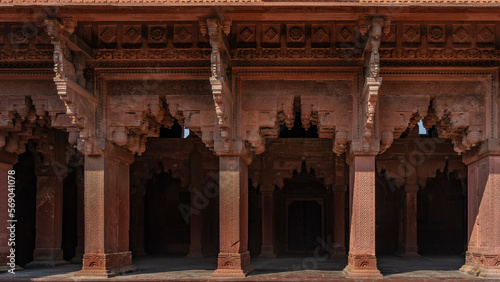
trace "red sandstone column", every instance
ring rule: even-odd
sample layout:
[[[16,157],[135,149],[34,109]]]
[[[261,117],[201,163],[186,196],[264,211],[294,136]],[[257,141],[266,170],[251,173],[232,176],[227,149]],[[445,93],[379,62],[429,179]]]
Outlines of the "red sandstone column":
[[[274,200],[273,196],[274,190],[274,186],[269,186],[265,187],[261,185],[262,201],[262,241],[261,252],[260,257],[275,258],[276,256],[274,252]]]
[[[146,187],[147,183],[150,178],[150,173],[148,168],[150,164],[147,162],[136,162],[130,168],[131,177],[130,184],[130,194],[131,198],[130,207],[130,249],[134,257],[143,256],[147,255],[144,244],[145,237],[144,232],[145,216],[145,201]]]
[[[202,155],[196,151],[196,144],[193,144],[194,148],[190,155],[190,185],[189,189],[191,198],[191,206],[192,210],[197,212],[191,212],[189,221],[190,227],[190,251],[186,258],[203,258],[202,247],[202,236],[203,212],[198,205],[199,197],[203,194],[202,181]]]
[[[352,203],[350,237],[350,246],[348,260],[348,264],[343,272],[350,278],[380,278],[382,276],[377,268],[377,262],[375,254],[375,155],[353,155],[350,169],[350,181],[352,197]]]
[[[273,178],[273,160],[269,154],[264,153],[262,156],[262,171],[261,175],[262,177],[261,181],[260,190],[262,194],[262,241],[261,252],[260,257],[274,258],[276,256],[274,252],[274,200],[273,195],[274,191]]]
[[[6,222],[13,219],[9,217],[8,210],[8,199],[10,191],[8,190],[9,170],[13,170],[13,166],[17,161],[17,154],[9,153],[4,150],[0,151],[0,152],[0,200],[0,248],[0,272],[4,272],[12,268],[8,265],[10,262],[10,253],[11,248],[17,249],[17,246],[9,246],[10,230],[6,228],[11,224]],[[15,181],[22,176],[14,174],[13,176]],[[21,269],[16,265],[16,270]],[[16,201],[17,198],[13,197]],[[16,190],[14,190],[15,195]]]
[[[345,194],[347,190],[347,185],[336,185],[333,187],[334,199],[334,213],[333,217],[334,221],[333,228],[333,253],[331,254],[331,258],[343,258],[347,257],[345,245]]]
[[[130,209],[131,213],[131,219],[130,246],[132,253],[134,257],[143,256],[147,255],[144,244],[144,226],[145,198],[146,186],[147,180],[137,175],[136,181],[132,181],[131,186],[131,205]],[[144,173],[143,171],[133,172],[136,173]]]
[[[244,277],[249,273],[253,271],[253,267],[250,263],[250,254],[248,250],[248,161],[241,156],[236,156],[220,156],[219,162],[220,170],[219,196],[220,222],[220,251],[218,257],[218,267],[211,277]]]
[[[101,155],[85,155],[85,253],[83,257],[83,269],[75,275],[80,276],[99,276],[109,277],[126,272],[135,271],[136,267],[132,265],[132,256],[129,250],[129,222],[130,218],[129,209],[130,194],[129,187],[129,165],[134,161],[134,155],[125,149],[106,143]]]
[[[333,197],[334,195],[333,204],[333,228],[332,232],[333,236],[333,253],[331,254],[331,258],[346,258],[345,237],[345,196],[347,189],[345,178],[346,177],[345,170],[345,159],[342,157],[336,157],[335,166],[335,184],[333,187]]]
[[[204,258],[202,247],[202,235],[203,214],[204,210],[199,210],[196,204],[200,194],[203,190],[202,186],[198,185],[190,185],[189,189],[191,197],[191,210],[197,212],[191,212],[189,219],[190,229],[190,243],[189,254],[185,257],[188,258],[195,259],[200,258]]]
[[[63,181],[67,174],[67,168],[65,147],[67,135],[59,131],[51,130],[46,132],[42,133],[42,138],[37,141],[37,148],[40,158],[35,160],[36,162],[35,171],[37,178],[36,207],[36,237],[35,241],[36,247],[33,254],[34,259],[28,266],[54,266],[70,262],[63,260],[63,252],[61,248],[62,238],[62,219],[63,197]]]
[[[418,184],[409,184],[407,179],[405,187],[405,193],[406,191],[405,200],[403,224],[403,243],[400,247],[400,255],[403,257],[422,257],[418,254],[417,235],[417,193],[419,189]]]
[[[403,215],[402,246],[401,244],[399,252],[402,257],[421,257],[418,253],[417,236],[417,194],[419,190],[419,187],[417,183],[418,179],[417,171],[411,161],[411,159],[415,157],[411,155],[415,152],[415,146],[412,144],[407,144],[405,157],[406,161],[405,176],[405,199]],[[415,127],[411,134],[416,135],[417,132]]]
[[[498,140],[496,140],[496,149],[494,153],[477,156],[464,157],[464,161],[468,166],[468,230],[469,238],[468,249],[466,253],[466,262],[461,271],[488,278],[500,278],[500,168],[500,149],[498,145]]]
[[[193,150],[190,154],[190,184],[189,188],[191,199],[190,203],[191,205],[191,213],[189,218],[190,230],[190,247],[189,254],[185,257],[190,258],[202,258],[204,257],[202,249],[202,232],[204,208],[206,208],[206,205],[200,206],[199,199],[200,195],[203,195],[202,178],[202,154],[197,151],[197,144],[193,143]]]
[[[85,232],[84,223],[84,174],[82,165],[75,167],[77,190],[77,245],[75,248],[75,257],[70,261],[73,263],[82,263],[83,256],[84,252],[84,230]]]

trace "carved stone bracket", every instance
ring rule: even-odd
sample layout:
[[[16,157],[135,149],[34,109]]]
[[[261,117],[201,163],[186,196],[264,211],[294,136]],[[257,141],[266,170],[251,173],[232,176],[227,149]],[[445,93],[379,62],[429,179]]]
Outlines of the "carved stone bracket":
[[[468,95],[470,96],[446,97],[437,97],[432,100],[432,105],[433,113],[426,118],[425,123],[427,127],[435,125],[438,131],[438,135],[442,138],[448,138],[452,140],[454,144],[454,150],[460,154],[471,149],[486,138],[484,131],[485,111],[485,104],[484,95]]]
[[[2,96],[0,103],[0,149],[4,147],[7,152],[20,154],[26,150],[24,145],[33,134],[33,129],[35,128],[37,119],[36,114],[32,109],[30,98],[23,96],[12,95],[10,96]]]
[[[379,133],[375,125],[377,117],[376,113],[378,108],[379,90],[383,79],[379,77],[380,69],[379,50],[381,39],[383,24],[383,19],[379,17],[374,17],[370,24],[370,31],[368,41],[365,50],[365,64],[366,70],[364,83],[361,94],[359,98],[359,114],[361,118],[360,125],[362,132],[362,136],[358,136],[357,140],[352,143],[351,150],[357,152],[362,152],[365,154],[372,154],[378,151],[379,144],[374,143],[378,143]]]
[[[242,137],[249,145],[251,150],[258,154],[264,152],[265,148],[264,138],[277,138],[279,133],[279,128],[281,124],[285,124],[290,129],[293,125],[294,121],[293,104],[293,97],[265,96],[267,97],[245,97],[245,108],[242,112],[241,125],[242,123]]]
[[[350,132],[352,113],[352,95],[347,97],[351,97],[351,99],[338,99],[334,100],[326,98],[308,97],[301,98],[301,117],[304,128],[311,125],[317,125],[318,129],[319,138],[330,138],[334,139],[333,150],[337,155],[340,155],[346,151],[348,144],[351,140]]]
[[[227,68],[229,67],[230,53],[230,49],[223,28],[218,19],[207,19],[207,24],[208,34],[212,48],[211,63],[211,73],[210,82],[212,86],[212,92],[219,126],[220,138],[224,144],[223,149],[226,152],[230,150],[232,139],[231,141],[234,128],[233,124],[234,96],[230,87],[230,79],[227,75]]]
[[[85,63],[81,61],[82,57],[77,54],[77,69],[72,62],[72,54],[63,33],[73,31],[76,24],[76,22],[66,19],[63,25],[55,19],[49,19],[44,21],[48,34],[54,47],[54,69],[55,75],[54,79],[59,97],[66,104],[66,113],[71,119],[71,126],[79,129],[79,138],[75,138],[76,131],[72,129],[69,140],[73,146],[77,140],[79,150],[87,154],[97,153],[95,132],[95,120],[97,104],[97,99],[89,92],[85,88],[85,79],[81,76]]]
[[[108,105],[108,119],[106,136],[108,140],[112,140],[117,145],[124,146],[132,152],[141,155],[145,150],[146,137],[155,137],[159,136],[159,129],[164,120],[165,114],[165,100],[159,96],[155,95],[142,96],[138,95],[128,95],[126,96],[109,96]]]

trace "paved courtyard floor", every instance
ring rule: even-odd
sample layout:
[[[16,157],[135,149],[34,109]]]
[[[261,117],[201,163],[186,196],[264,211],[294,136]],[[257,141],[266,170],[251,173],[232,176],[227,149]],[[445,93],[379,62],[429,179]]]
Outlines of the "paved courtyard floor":
[[[325,259],[321,257],[307,256],[285,256],[274,259],[252,258],[252,263],[256,270],[250,275],[243,279],[227,279],[231,281],[320,281],[345,280],[342,270],[347,264],[347,259]],[[216,281],[209,278],[216,266],[216,257],[201,259],[186,259],[180,256],[147,256],[134,259],[134,264],[139,270],[135,272],[126,274],[105,280],[108,281]],[[395,256],[381,256],[377,257],[379,269],[384,276],[383,280],[464,280],[485,280],[457,271],[464,263],[464,256],[427,256],[420,258],[411,258],[407,259]],[[103,279],[82,279],[73,275],[82,267],[77,264],[68,264],[52,268],[33,268],[19,271],[14,275],[7,273],[0,274],[0,281],[99,281]]]

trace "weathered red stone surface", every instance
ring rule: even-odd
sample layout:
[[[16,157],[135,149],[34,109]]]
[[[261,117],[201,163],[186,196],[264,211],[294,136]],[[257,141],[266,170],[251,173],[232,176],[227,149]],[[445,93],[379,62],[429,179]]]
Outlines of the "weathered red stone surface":
[[[487,142],[481,146],[480,150],[475,150],[476,154],[468,154],[465,159],[466,164],[468,164],[468,194],[469,196],[468,213],[469,224],[468,233],[469,239],[465,265],[460,269],[468,273],[488,278],[498,278],[500,275],[500,266],[499,215],[498,213],[500,204],[499,198],[499,177],[500,161],[498,142]]]
[[[144,235],[145,187],[154,174],[147,169],[161,170],[190,189],[191,208],[195,208],[196,193],[207,181],[207,172],[218,173],[219,199],[210,204],[219,207],[219,262],[213,277],[245,277],[252,269],[249,252],[250,193],[262,203],[255,225],[261,224],[260,256],[273,256],[288,247],[275,239],[286,237],[287,198],[296,191],[285,191],[285,182],[298,180],[293,176],[311,177],[327,199],[318,200],[328,222],[322,225],[322,238],[331,235],[332,257],[342,257],[349,252],[346,274],[352,278],[380,278],[376,257],[376,173],[386,174],[404,194],[398,234],[400,251],[404,256],[418,256],[418,194],[439,171],[457,172],[459,181],[468,178],[469,228],[467,261],[462,270],[479,275],[497,278],[500,241],[496,175],[500,128],[498,113],[499,2],[494,0],[436,1],[431,0],[298,2],[266,1],[168,1],[132,2],[121,1],[93,3],[66,0],[42,2],[56,9],[38,8],[39,1],[2,1],[0,28],[0,94],[1,98],[0,145],[7,154],[21,154],[29,138],[46,142],[43,131],[67,130],[69,144],[85,155],[85,251],[81,276],[110,276],[133,270],[129,245],[136,255],[144,254]],[[34,256],[54,261],[60,259],[61,186],[52,175],[39,174],[38,187],[37,249]],[[208,213],[190,214],[190,257],[200,257],[211,252],[204,235]],[[414,147],[430,143],[410,132],[421,119],[431,139],[443,138],[458,153],[453,157],[436,143],[423,162],[412,166]],[[191,130],[194,137],[206,147],[207,152],[178,144],[146,141],[161,135],[160,130],[177,126]],[[291,142],[279,135],[293,131],[316,132],[317,141]],[[347,217],[350,237],[348,251],[345,245],[346,196],[351,203]],[[345,180],[345,156],[349,161],[350,181]],[[464,154],[468,170],[466,174],[457,154]],[[146,168],[129,168],[135,157]],[[61,153],[65,144],[51,144]],[[28,23],[36,32],[25,34]],[[397,140],[417,140],[414,145]],[[132,190],[134,214],[130,215]],[[129,239],[130,224],[135,227]],[[249,177],[254,187],[248,187]]]
[[[129,250],[129,166],[134,156],[124,149],[118,148],[111,144],[107,144],[104,155],[94,155],[86,156],[85,162],[85,253],[83,257],[83,267],[77,276],[99,276],[110,277],[119,274],[137,270],[132,264],[132,255]]]
[[[350,177],[352,185],[351,190],[352,199],[351,206],[351,215],[350,244],[347,267],[344,269],[344,273],[350,278],[374,278],[381,277],[380,271],[377,268],[375,253],[375,156],[354,156],[350,165]]]
[[[219,172],[220,184],[220,251],[218,255],[218,267],[211,277],[243,277],[253,271],[253,267],[250,263],[250,254],[248,248],[248,173],[247,160],[239,156],[221,156],[219,161],[220,163],[220,170]]]

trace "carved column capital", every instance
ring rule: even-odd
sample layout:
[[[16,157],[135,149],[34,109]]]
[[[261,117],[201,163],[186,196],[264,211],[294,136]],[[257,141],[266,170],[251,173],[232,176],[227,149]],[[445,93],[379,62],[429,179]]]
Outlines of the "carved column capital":
[[[216,139],[214,143],[214,151],[219,157],[232,156],[237,156],[241,158],[248,165],[253,161],[252,152],[248,150],[244,141],[245,140],[239,139],[234,140],[229,144],[232,145],[228,148],[230,149],[226,149],[226,143],[220,139]]]
[[[462,160],[466,165],[470,165],[470,164],[475,162],[484,157],[489,156],[500,156],[500,139],[494,138],[488,138],[479,145],[473,148],[472,150],[468,151],[462,155]]]

